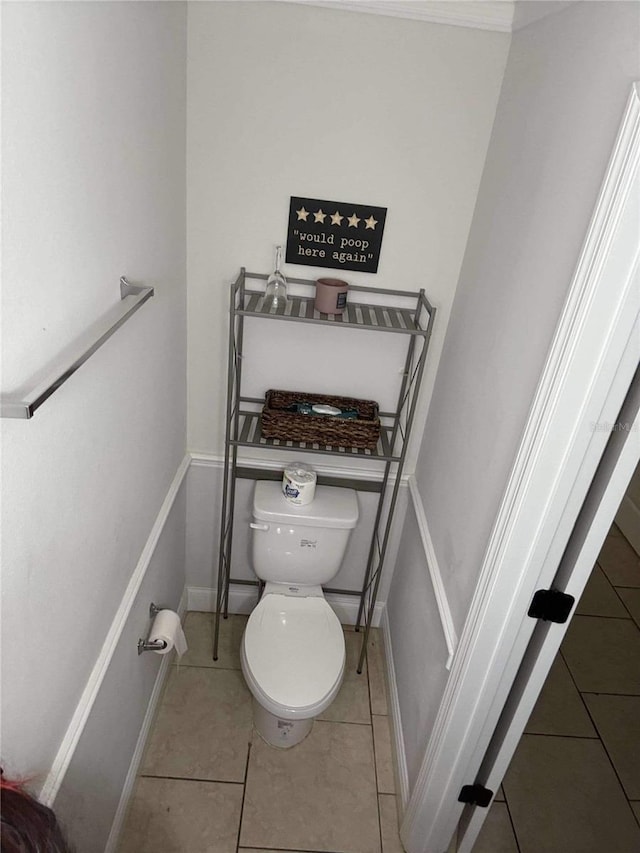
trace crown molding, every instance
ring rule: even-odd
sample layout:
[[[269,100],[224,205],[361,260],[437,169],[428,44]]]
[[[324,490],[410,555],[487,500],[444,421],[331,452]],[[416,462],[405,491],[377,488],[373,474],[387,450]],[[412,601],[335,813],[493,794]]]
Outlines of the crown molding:
[[[514,0],[281,0],[281,2],[296,2],[314,6],[415,20],[426,22],[511,33],[514,14]]]

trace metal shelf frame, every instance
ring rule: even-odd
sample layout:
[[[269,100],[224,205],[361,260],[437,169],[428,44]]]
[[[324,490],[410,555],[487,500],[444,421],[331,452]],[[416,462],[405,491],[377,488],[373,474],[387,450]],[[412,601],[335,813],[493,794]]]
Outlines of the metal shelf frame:
[[[361,673],[366,657],[368,639],[389,541],[398,494],[436,311],[422,289],[418,292],[349,286],[349,301],[342,315],[323,314],[314,309],[315,282],[307,279],[287,278],[296,289],[285,309],[274,311],[265,306],[264,292],[267,275],[247,272],[243,267],[230,290],[225,450],[213,648],[214,661],[218,656],[220,617],[228,618],[230,584],[261,586],[259,582],[231,577],[234,505],[237,479],[281,479],[281,471],[253,467],[239,462],[239,448],[294,450],[331,456],[365,459],[384,463],[380,478],[334,477],[318,475],[319,485],[334,485],[375,492],[379,495],[371,541],[361,587],[354,590],[324,588],[326,592],[360,597],[355,631],[365,628],[356,672]],[[257,317],[267,321],[308,323],[405,335],[408,343],[395,412],[381,412],[381,437],[374,451],[314,443],[265,439],[260,433],[260,411],[265,400],[242,396],[242,359],[245,317]]]

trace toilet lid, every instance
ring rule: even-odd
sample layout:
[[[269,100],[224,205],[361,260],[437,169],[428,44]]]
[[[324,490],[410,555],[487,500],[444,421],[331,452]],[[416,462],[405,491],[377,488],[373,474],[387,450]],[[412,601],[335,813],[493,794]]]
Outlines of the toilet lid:
[[[271,593],[264,596],[252,613],[245,630],[244,645],[246,661],[260,689],[275,702],[288,707],[302,708],[314,705],[330,692],[342,675],[345,658],[345,645],[341,624],[329,604],[321,597],[296,597]]]

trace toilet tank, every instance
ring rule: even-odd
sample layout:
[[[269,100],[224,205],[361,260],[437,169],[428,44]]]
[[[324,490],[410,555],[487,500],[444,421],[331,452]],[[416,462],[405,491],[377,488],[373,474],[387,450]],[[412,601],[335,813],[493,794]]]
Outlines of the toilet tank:
[[[315,585],[327,583],[336,575],[341,565],[351,531],[358,521],[358,505],[356,493],[353,489],[324,486],[316,487],[314,500],[306,506],[295,506],[285,499],[280,481],[257,481],[254,489],[252,553],[253,568],[257,576],[264,581]]]

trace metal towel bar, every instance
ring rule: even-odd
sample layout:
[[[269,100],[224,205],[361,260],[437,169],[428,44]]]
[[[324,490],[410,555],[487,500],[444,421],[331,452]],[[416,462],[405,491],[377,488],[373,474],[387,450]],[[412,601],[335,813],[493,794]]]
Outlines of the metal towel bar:
[[[115,331],[127,321],[154,293],[154,287],[131,285],[123,275],[120,279],[120,289],[121,303],[108,316],[108,320],[115,316],[107,329],[99,335],[91,345],[54,372],[47,380],[39,385],[22,399],[4,395],[0,400],[0,417],[5,418],[30,419],[41,404],[47,399],[95,352],[113,335]]]

